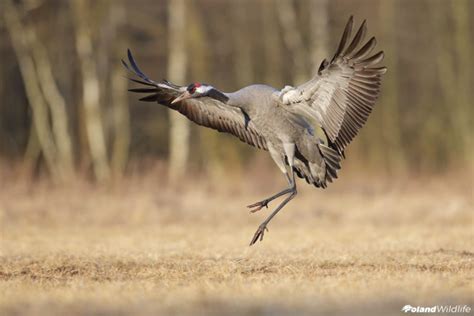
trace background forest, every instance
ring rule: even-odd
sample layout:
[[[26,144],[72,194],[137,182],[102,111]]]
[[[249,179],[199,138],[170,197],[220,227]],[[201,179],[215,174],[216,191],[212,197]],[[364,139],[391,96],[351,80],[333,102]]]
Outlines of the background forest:
[[[403,306],[474,305],[473,104],[474,0],[17,0],[0,0],[0,315],[400,315]],[[141,68],[154,80],[165,78],[182,85],[194,82],[208,83],[227,93],[253,83],[266,83],[278,88],[304,82],[314,74],[322,59],[333,55],[349,15],[354,15],[356,26],[367,18],[367,38],[375,35],[389,71],[383,77],[381,97],[363,129],[347,149],[339,179],[322,191],[298,181],[298,196],[272,221],[263,241],[248,247],[255,230],[277,203],[252,215],[246,206],[284,188],[285,181],[267,153],[241,143],[237,138],[195,125],[158,104],[141,102],[126,90],[133,87],[121,62],[130,47]]]
[[[382,95],[366,126],[348,150],[344,169],[392,175],[401,172],[424,174],[441,174],[449,171],[472,170],[473,68],[471,62],[474,28],[471,18],[474,12],[474,2],[466,0],[400,0],[374,1],[370,0],[234,1],[203,0],[195,1],[108,0],[94,1],[27,0],[23,1],[1,0],[0,39],[0,169],[6,171],[16,170],[35,177],[45,175],[61,181],[79,173],[93,180],[105,181],[133,173],[141,174],[158,161],[165,163],[174,179],[190,171],[218,177],[229,168],[237,174],[265,156],[230,136],[195,126],[159,105],[139,102],[136,96],[128,93],[127,74],[120,62],[130,47],[140,65],[151,78],[166,78],[179,84],[207,82],[224,91],[232,91],[253,83],[267,83],[278,88],[303,82],[310,78],[323,58],[332,56],[348,17],[353,14],[357,24],[368,19],[368,34],[376,36],[379,48],[386,52],[385,64],[389,70],[384,78]]]

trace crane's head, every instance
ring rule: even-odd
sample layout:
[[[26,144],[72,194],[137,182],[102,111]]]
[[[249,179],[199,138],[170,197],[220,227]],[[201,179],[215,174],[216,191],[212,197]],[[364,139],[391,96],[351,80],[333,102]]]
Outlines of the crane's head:
[[[228,97],[224,94],[210,85],[198,83],[191,83],[186,89],[186,91],[176,98],[171,102],[173,104],[180,101],[192,98],[206,97],[210,97],[220,101],[225,102],[228,100]]]
[[[209,85],[198,83],[197,82],[189,85],[186,89],[186,91],[172,101],[172,104],[186,99],[206,96],[207,94],[213,87]]]

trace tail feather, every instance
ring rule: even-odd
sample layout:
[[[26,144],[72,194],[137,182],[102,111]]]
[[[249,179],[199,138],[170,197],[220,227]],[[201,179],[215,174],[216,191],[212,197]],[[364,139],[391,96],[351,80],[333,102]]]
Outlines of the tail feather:
[[[298,147],[295,156],[293,169],[297,176],[306,180],[306,182],[317,187],[326,188],[328,181],[330,184],[333,180],[338,178],[337,172],[341,167],[341,162],[343,158],[343,154],[338,152],[336,149],[329,147],[331,146],[320,143],[313,146],[317,146],[318,151],[312,155],[310,159],[309,159],[300,152]],[[305,154],[309,156],[309,153]]]
[[[332,183],[334,179],[338,178],[337,172],[341,167],[340,162],[341,164],[342,157],[336,150],[330,147],[326,146],[320,143],[318,146],[323,159],[320,166],[320,170],[316,176],[317,176],[323,187],[326,187],[328,182]]]

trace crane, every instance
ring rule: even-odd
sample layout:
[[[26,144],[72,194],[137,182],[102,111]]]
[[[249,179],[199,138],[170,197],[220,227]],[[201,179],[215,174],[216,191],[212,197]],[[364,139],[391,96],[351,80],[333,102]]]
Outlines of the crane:
[[[260,225],[251,240],[250,245],[262,240],[268,224],[272,219],[297,193],[295,175],[318,188],[324,188],[337,177],[346,148],[367,120],[380,93],[382,75],[386,72],[386,67],[378,66],[384,56],[383,50],[372,55],[377,40],[373,36],[363,45],[367,27],[365,19],[350,41],[353,25],[352,15],[346,25],[340,42],[332,59],[322,61],[317,72],[312,79],[298,86],[286,86],[280,90],[261,84],[250,85],[232,93],[225,93],[208,84],[193,83],[183,87],[165,80],[159,82],[151,80],[140,70],[130,50],[128,50],[128,63],[122,61],[125,67],[137,77],[129,79],[143,86],[128,91],[146,94],[140,101],[156,102],[180,113],[199,125],[234,135],[247,144],[269,152],[273,160],[284,175],[289,187],[269,197],[248,206],[251,212],[257,212],[279,197],[287,196]]]

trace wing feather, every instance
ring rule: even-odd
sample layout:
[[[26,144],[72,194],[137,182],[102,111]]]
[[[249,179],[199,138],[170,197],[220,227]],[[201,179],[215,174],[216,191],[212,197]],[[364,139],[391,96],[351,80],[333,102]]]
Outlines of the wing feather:
[[[295,88],[290,87],[281,91],[280,98],[288,111],[314,119],[323,128],[329,139],[329,144],[341,154],[345,148],[349,144],[366,122],[380,93],[382,75],[386,72],[386,67],[376,67],[384,58],[383,50],[372,55],[371,54],[376,45],[376,40],[373,36],[362,47],[358,49],[363,41],[366,34],[366,20],[362,23],[349,45],[347,45],[352,30],[353,20],[352,15],[345,27],[342,37],[335,54],[330,63],[322,63],[317,75],[309,81]]]
[[[129,49],[127,53],[129,64],[122,60],[123,65],[132,73],[140,79],[128,78],[132,81],[146,86],[149,88],[139,88],[129,89],[129,91],[137,93],[147,93],[148,95],[141,98],[140,101],[151,102],[156,102],[179,112],[195,123],[199,125],[211,128],[221,132],[232,134],[248,144],[258,148],[267,150],[266,142],[264,138],[257,130],[252,121],[246,123],[244,113],[239,109],[230,106],[218,100],[208,97],[194,98],[188,99],[172,104],[171,102],[185,91],[186,87],[176,85],[166,80],[159,82],[154,81],[150,79],[141,71]]]
[[[355,53],[354,54],[350,54],[346,57],[349,59],[353,59],[354,61],[358,61],[364,58],[371,53],[376,46],[377,42],[375,38],[376,37],[372,37],[366,44]]]
[[[366,33],[366,20],[364,20],[355,36],[351,43],[345,51],[344,54],[346,56],[353,52],[353,51],[360,43],[364,38]]]

